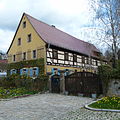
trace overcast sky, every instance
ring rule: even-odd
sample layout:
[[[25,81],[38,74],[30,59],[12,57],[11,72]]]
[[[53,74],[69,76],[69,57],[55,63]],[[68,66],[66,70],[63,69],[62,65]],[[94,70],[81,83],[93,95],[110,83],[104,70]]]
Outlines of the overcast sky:
[[[80,39],[85,39],[83,40],[88,41],[87,38],[83,33],[83,31],[81,35],[81,31],[88,29],[90,26],[91,12],[89,8],[88,0],[0,0],[0,50],[4,51],[5,52],[7,51],[15,33],[17,27],[22,16],[23,12],[24,12],[46,23],[51,25],[55,25],[57,28],[62,30]]]

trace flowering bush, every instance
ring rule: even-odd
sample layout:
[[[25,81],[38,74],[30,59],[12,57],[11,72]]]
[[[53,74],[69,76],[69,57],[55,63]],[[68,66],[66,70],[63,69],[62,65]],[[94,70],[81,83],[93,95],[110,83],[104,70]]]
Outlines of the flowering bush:
[[[114,96],[112,97],[104,97],[100,100],[88,106],[95,108],[106,109],[116,109],[120,110],[120,97]]]

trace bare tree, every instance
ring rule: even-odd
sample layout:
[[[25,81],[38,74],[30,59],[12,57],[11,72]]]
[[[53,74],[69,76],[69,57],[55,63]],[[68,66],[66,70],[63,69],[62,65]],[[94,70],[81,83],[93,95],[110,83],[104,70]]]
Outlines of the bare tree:
[[[94,10],[95,15],[95,19],[94,19],[96,24],[96,28],[101,29],[102,34],[102,38],[104,34],[104,39],[100,39],[102,40],[98,42],[103,42],[107,44],[107,45],[112,48],[111,49],[113,54],[114,63],[114,67],[116,66],[116,62],[115,62],[118,58],[118,49],[120,45],[120,0],[90,0],[91,5],[93,12]]]

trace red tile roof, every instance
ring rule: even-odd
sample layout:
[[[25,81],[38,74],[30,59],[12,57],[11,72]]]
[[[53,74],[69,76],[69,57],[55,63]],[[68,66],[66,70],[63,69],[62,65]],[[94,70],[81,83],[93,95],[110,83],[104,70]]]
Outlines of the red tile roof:
[[[0,63],[8,63],[8,61],[6,60],[0,60]]]
[[[25,14],[27,17],[29,21],[32,25],[38,34],[46,43],[56,46],[70,50],[84,54],[90,56],[96,57],[96,54],[95,56],[94,51],[99,52],[100,52],[94,45],[87,42],[85,42],[70,35],[54,27],[40,21],[34,18],[27,14]]]

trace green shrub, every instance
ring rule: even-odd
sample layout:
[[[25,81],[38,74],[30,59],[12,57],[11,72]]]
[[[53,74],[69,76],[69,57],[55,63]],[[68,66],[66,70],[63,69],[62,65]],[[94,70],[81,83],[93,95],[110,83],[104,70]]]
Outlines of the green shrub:
[[[42,75],[38,76],[37,78],[33,79],[29,77],[24,75],[22,76],[21,76],[17,74],[12,74],[14,75],[11,75],[1,80],[0,81],[0,87],[3,87],[7,89],[8,88],[19,88],[23,87],[27,89],[27,90],[38,91],[43,91],[47,90],[48,76]]]

